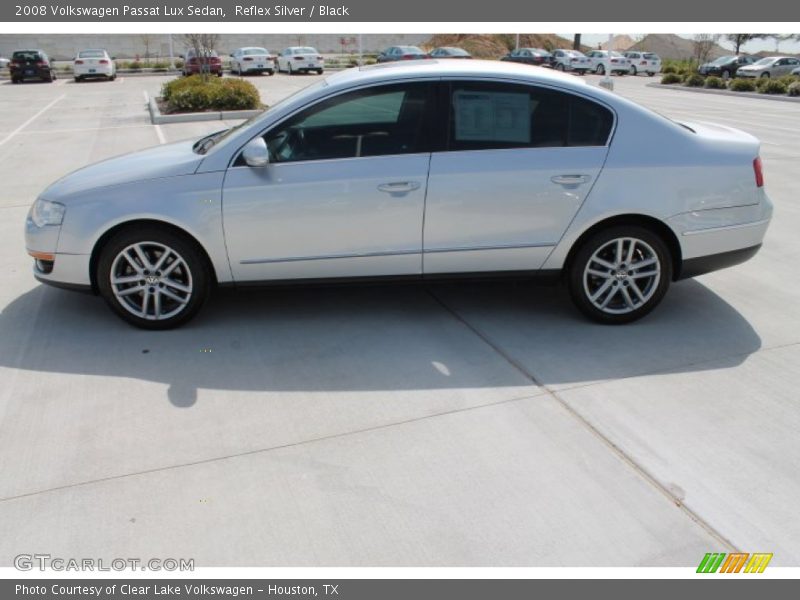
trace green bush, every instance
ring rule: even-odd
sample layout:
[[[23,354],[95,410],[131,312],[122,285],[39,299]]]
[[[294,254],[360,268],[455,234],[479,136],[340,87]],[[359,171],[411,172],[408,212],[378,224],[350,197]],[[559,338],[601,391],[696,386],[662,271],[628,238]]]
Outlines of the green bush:
[[[726,89],[726,83],[721,78],[714,76],[710,76],[705,79],[704,87],[710,89]]]
[[[199,75],[176,79],[165,84],[162,88],[162,99],[166,102],[169,109],[176,112],[192,112],[208,110],[244,110],[260,108],[261,104],[259,92],[252,83],[241,79],[211,77]]]
[[[662,70],[662,74],[675,74],[676,70],[675,66],[670,64],[670,65],[665,66]]]
[[[774,94],[779,95],[787,93],[787,85],[782,81],[778,79],[773,80],[768,78],[763,84],[759,85],[758,90],[760,93],[769,94]]]
[[[686,78],[683,85],[690,87],[703,87],[705,82],[705,78],[701,75],[697,73],[693,73]]]
[[[729,89],[733,91],[742,92],[752,92],[756,90],[756,83],[751,79],[741,78],[737,78],[730,81],[729,85]]]
[[[672,72],[664,75],[661,80],[661,84],[666,85],[673,84],[677,84],[682,82],[682,78],[677,73]]]
[[[778,78],[776,80],[783,82],[788,88],[792,83],[800,81],[800,76],[790,75],[785,75]]]
[[[789,96],[800,96],[800,79],[790,84],[787,89]]]
[[[143,67],[142,66],[141,62],[137,61],[134,61],[129,63],[128,68],[132,70],[139,70]]]

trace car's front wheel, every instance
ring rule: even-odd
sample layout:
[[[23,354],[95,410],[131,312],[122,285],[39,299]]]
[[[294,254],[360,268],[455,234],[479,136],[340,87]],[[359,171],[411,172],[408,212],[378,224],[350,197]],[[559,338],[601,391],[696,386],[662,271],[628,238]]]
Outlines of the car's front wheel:
[[[200,309],[209,294],[211,279],[205,258],[202,253],[192,241],[166,228],[152,226],[144,228],[123,230],[112,238],[102,250],[97,266],[97,284],[101,294],[115,312],[127,322],[144,329],[166,329],[176,327],[190,320]]]
[[[583,243],[574,256],[569,267],[568,282],[570,293],[577,307],[586,315],[596,321],[611,324],[627,323],[639,319],[651,311],[661,301],[669,286],[672,276],[672,263],[669,250],[662,238],[650,230],[639,226],[616,226],[596,233]]]

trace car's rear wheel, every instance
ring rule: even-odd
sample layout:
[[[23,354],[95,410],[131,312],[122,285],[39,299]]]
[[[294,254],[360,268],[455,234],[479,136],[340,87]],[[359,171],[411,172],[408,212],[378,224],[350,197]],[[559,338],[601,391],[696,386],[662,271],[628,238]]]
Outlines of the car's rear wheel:
[[[127,322],[144,329],[166,329],[175,327],[188,321],[198,312],[209,294],[211,278],[203,255],[196,245],[186,238],[166,228],[153,226],[144,228],[124,230],[112,238],[102,250],[97,269],[97,284],[101,294],[115,312]]]
[[[324,71],[323,69],[317,69],[317,74],[319,75],[323,75]]]
[[[605,69],[603,65],[601,64],[602,65],[598,65],[596,69],[596,73],[599,75],[603,75],[605,73]]]
[[[638,74],[636,66],[631,66],[631,72],[630,70],[631,75],[635,76]]]
[[[592,319],[601,323],[618,324],[627,323],[638,319],[649,313],[661,300],[668,289],[672,276],[672,262],[668,247],[659,235],[643,226],[614,226],[594,234],[581,245],[571,261],[568,273],[568,284],[572,298],[579,310]]]

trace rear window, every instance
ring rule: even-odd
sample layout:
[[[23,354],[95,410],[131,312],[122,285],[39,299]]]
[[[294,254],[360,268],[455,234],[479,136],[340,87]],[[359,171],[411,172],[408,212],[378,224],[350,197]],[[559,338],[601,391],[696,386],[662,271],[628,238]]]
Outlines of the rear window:
[[[248,48],[243,51],[244,56],[245,55],[264,55],[269,54],[267,50],[263,48]]]
[[[36,51],[17,51],[13,53],[13,60],[39,60],[42,56]]]
[[[512,84],[486,83],[466,84],[457,83],[452,85],[448,148],[455,151],[533,147],[599,146],[607,144],[613,122],[613,116],[610,110],[595,102],[572,94],[541,88]]]
[[[294,54],[317,54],[317,50],[315,48],[309,47],[302,47],[294,49]]]
[[[105,58],[105,52],[101,50],[87,50],[79,52],[79,58]]]
[[[645,59],[654,60],[660,60],[659,56],[653,53],[646,53],[643,55]]]

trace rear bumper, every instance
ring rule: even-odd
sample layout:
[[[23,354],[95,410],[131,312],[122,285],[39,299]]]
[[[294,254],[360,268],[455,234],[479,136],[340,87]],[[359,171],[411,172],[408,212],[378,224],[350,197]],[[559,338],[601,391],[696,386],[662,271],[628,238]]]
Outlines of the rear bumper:
[[[760,243],[753,246],[706,256],[698,257],[682,261],[681,269],[677,278],[678,280],[690,278],[743,263],[753,257],[761,247]]]

